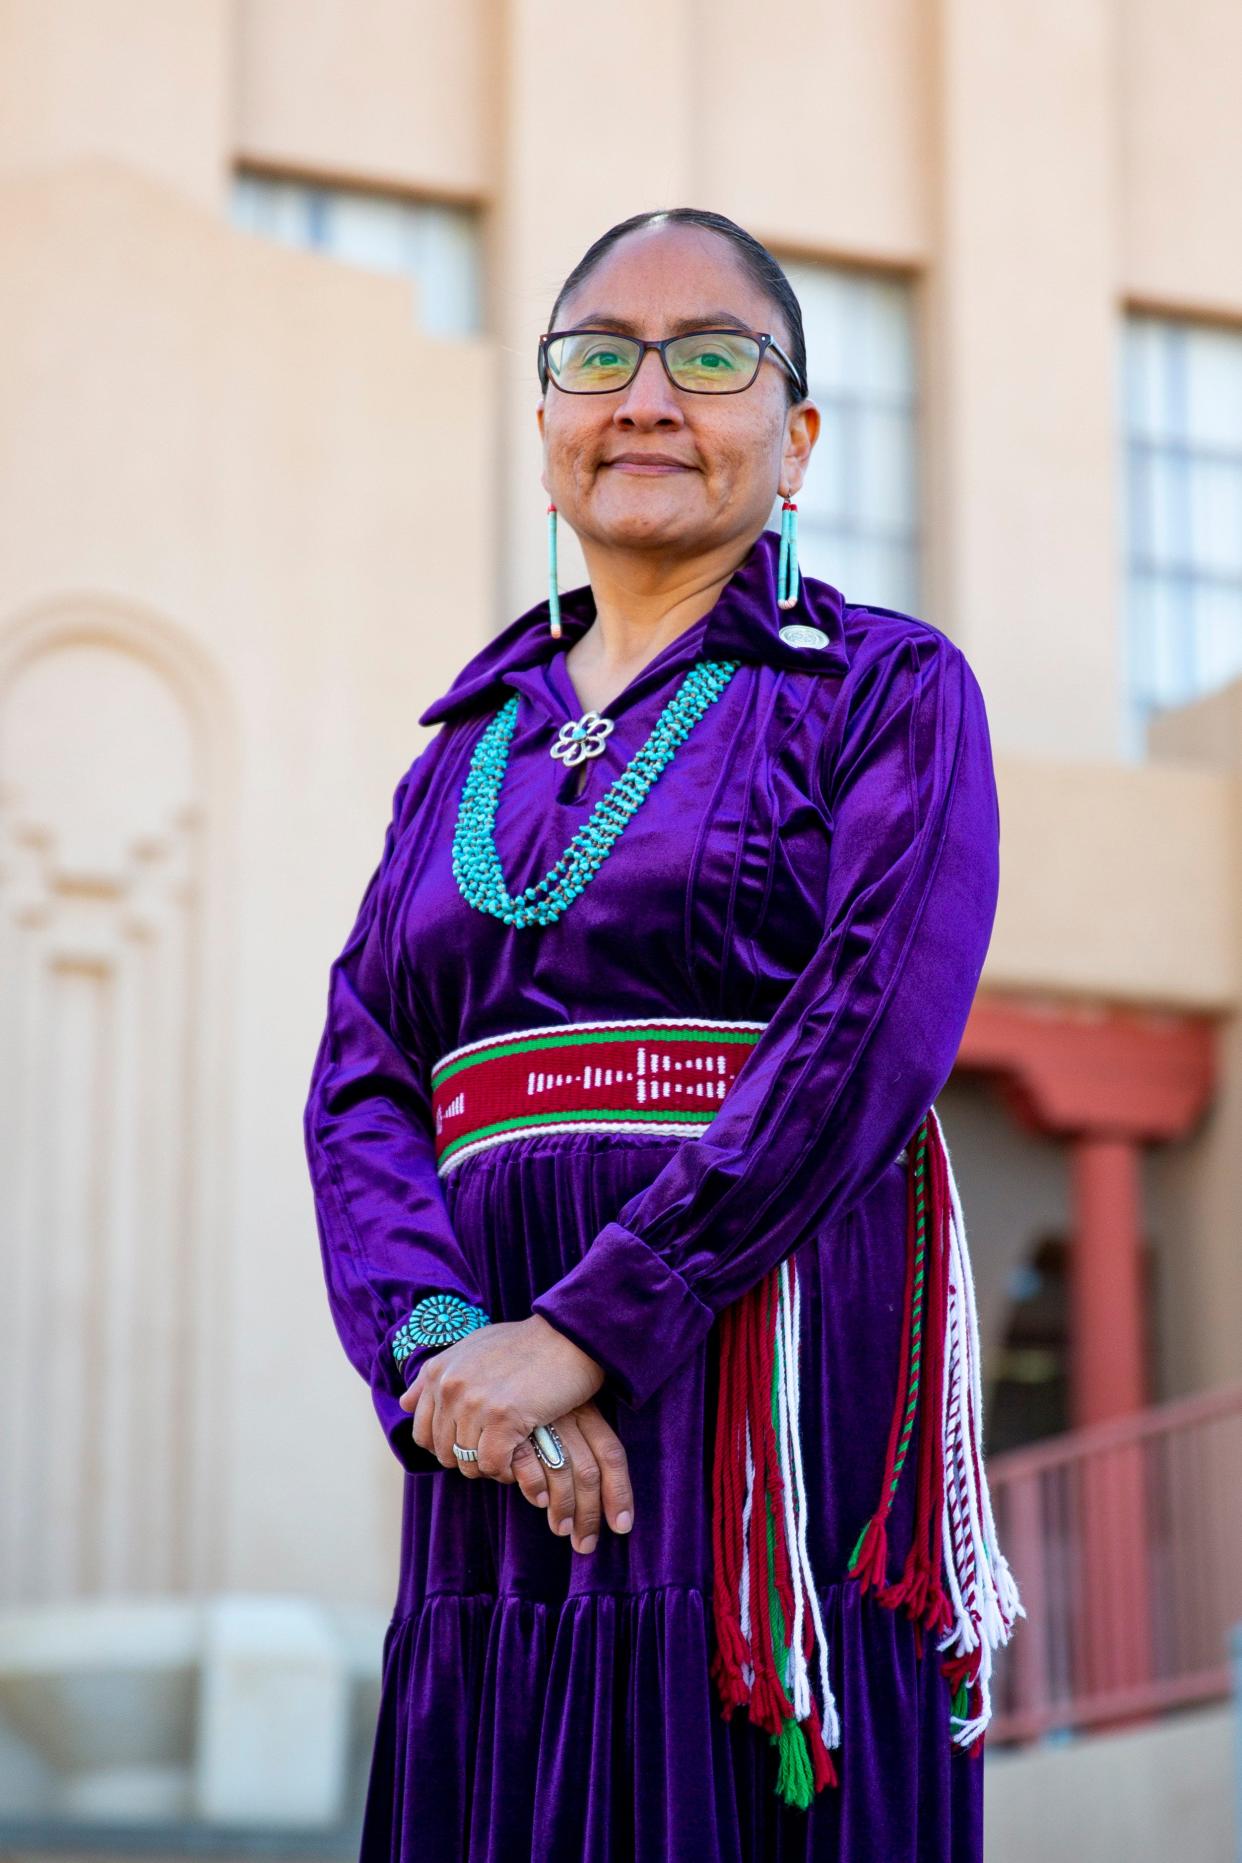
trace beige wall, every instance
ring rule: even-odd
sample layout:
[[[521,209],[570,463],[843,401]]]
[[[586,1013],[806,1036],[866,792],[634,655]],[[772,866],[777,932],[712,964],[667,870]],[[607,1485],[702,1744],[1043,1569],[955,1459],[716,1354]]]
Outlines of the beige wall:
[[[1242,1377],[1242,1225],[1237,1214],[1242,1204],[1242,1018],[1235,989],[1219,1024],[1219,1092],[1205,1120],[1180,1143],[1157,1151],[1150,1161],[1148,1215],[1162,1264],[1158,1321],[1168,1393],[1192,1392]],[[1169,774],[1180,766],[1197,781],[1204,771],[1220,786],[1221,872],[1234,902],[1234,914],[1220,919],[1235,958],[1242,954],[1242,927],[1237,922],[1242,886],[1242,681],[1234,681],[1227,689],[1154,720],[1149,733],[1150,748]],[[1187,949],[1201,952],[1217,924],[1209,908],[1201,912],[1197,934],[1187,926]],[[1202,903],[1198,889],[1187,888],[1192,903]]]
[[[1001,897],[984,976],[990,986],[1226,1014],[1237,1006],[1242,978],[1242,879],[1239,873],[1239,779],[1227,772],[1154,763],[1142,766],[1013,757],[1001,752],[996,758],[1001,817]]]
[[[235,49],[232,0],[177,0],[175,7],[135,0],[0,0],[0,173],[46,167],[80,158],[110,158],[155,178],[190,202],[218,210],[231,162]]]
[[[1242,203],[1236,183],[1242,168],[1242,115],[1237,108],[1238,74],[1242,67],[1242,10],[1222,0],[1129,0],[1117,9],[1119,55],[1115,80],[1120,156],[1125,183],[1117,232],[1123,292],[1130,298],[1162,307],[1216,313],[1236,324],[1242,314]]]
[[[1002,797],[1002,900],[984,986],[1214,1012],[1225,1020],[1223,1091],[1212,1130],[1155,1165],[1161,1224],[1188,1262],[1167,1359],[1185,1386],[1229,1376],[1242,1315],[1234,1213],[1242,1201],[1238,1008],[1242,961],[1238,741],[1242,690],[1166,724],[1144,768],[1118,761],[1122,680],[1116,365],[1119,315],[1133,296],[1242,318],[1232,71],[1240,29],[1227,4],[1066,0],[1023,10],[972,0],[715,6],[637,0],[622,35],[585,34],[569,1],[245,0],[160,7],[155,0],[0,0],[0,256],[6,340],[0,347],[0,710],[35,691],[69,747],[88,743],[93,667],[128,668],[116,715],[141,733],[170,718],[164,775],[181,813],[151,829],[124,786],[77,874],[49,853],[74,829],[64,789],[23,796],[23,764],[4,766],[6,833],[20,845],[32,964],[50,1015],[65,977],[126,974],[121,872],[150,834],[185,858],[202,842],[197,912],[197,993],[181,998],[196,1047],[198,1201],[182,1208],[170,1177],[166,1239],[204,1303],[177,1422],[206,1448],[195,1502],[208,1526],[190,1576],[211,1583],[332,1587],[346,1569],[359,1596],[384,1603],[394,1568],[395,1468],[333,1337],[318,1285],[298,1119],[327,973],[378,851],[393,785],[417,747],[416,714],[485,636],[544,591],[545,547],[533,346],[563,276],[603,226],[643,206],[701,202],[733,214],[782,251],[910,271],[920,298],[928,616],[964,644],[987,695]],[[227,177],[241,161],[485,205],[490,334],[452,344],[421,335],[398,283],[256,240],[227,224]],[[48,1490],[23,1587],[150,1581],[120,1522],[74,1566],[39,1561],[72,1496]],[[330,1534],[303,1532],[300,1497],[321,1475],[343,1503]],[[85,873],[102,894],[105,929],[83,945],[66,901]],[[71,1292],[78,1253],[50,1266],[83,1339],[94,1321]],[[73,998],[81,1043],[99,1040],[90,991]],[[64,1139],[74,1157],[94,1141],[89,1104]],[[562,585],[583,579],[580,553],[564,538]],[[106,1261],[115,1231],[85,1230]]]
[[[3,1352],[18,1427],[7,1448],[44,1477],[22,1511],[21,1595],[157,1584],[280,1585],[328,1593],[346,1568],[362,1597],[383,1598],[393,1562],[391,1456],[331,1330],[318,1277],[299,1118],[326,998],[326,972],[379,854],[394,785],[421,738],[415,715],[481,639],[495,545],[474,468],[490,464],[494,380],[489,346],[430,342],[412,328],[402,287],[241,235],[175,190],[119,162],[81,160],[0,187],[0,268],[6,301],[0,389],[7,443],[0,455],[0,714],[5,846],[41,838],[27,877],[21,971],[38,995],[17,1051],[31,1101],[57,1110],[7,1184],[23,1259],[37,1280],[26,1314],[9,1304],[5,1325],[56,1311],[63,1377],[50,1390],[32,1332]],[[36,782],[20,721],[37,717],[69,766],[95,749],[109,769],[159,730],[172,746],[148,784],[125,787],[84,833],[72,786]],[[108,1469],[110,1408],[90,1402],[93,1381],[131,1373],[137,1409],[168,1405],[158,1445],[106,1484],[118,1518],[64,1531],[76,1482]],[[136,1087],[125,1058],[155,1017],[156,1046],[181,1043],[192,1079],[180,1118],[122,1154],[111,1141],[113,1113]],[[127,1260],[127,1211],[147,1211],[154,1197],[163,1213],[150,1258],[179,1262],[166,1318],[187,1345],[167,1391],[140,1357],[146,1280]],[[179,808],[210,851],[188,874],[189,913],[136,932],[130,920],[135,867],[176,850]],[[192,1464],[194,1535],[154,1568],[136,1488]],[[326,1466],[341,1504],[339,1535],[308,1534],[299,1520]],[[444,555],[442,495],[447,479],[478,547]],[[178,956],[176,979],[153,978],[139,939]],[[105,1320],[94,1294],[124,1280],[125,1305]],[[60,1201],[39,1190],[52,1160],[69,1174]],[[87,886],[100,908],[86,927],[75,904]],[[151,782],[169,791],[151,816]],[[68,1084],[91,1082],[85,1105]]]
[[[490,0],[454,0],[453,6],[412,4],[407,0],[365,0],[362,5],[312,0],[248,0],[236,9],[235,90],[232,100],[232,156],[261,165],[461,200],[487,199],[495,186],[498,152],[496,107],[503,68],[496,36],[500,9]]]

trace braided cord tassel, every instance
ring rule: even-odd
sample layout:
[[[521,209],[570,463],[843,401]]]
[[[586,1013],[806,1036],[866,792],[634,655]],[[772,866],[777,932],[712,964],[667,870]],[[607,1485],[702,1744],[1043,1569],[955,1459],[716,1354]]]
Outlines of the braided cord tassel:
[[[950,1718],[954,1742],[980,1756],[991,1709],[992,1654],[1025,1611],[997,1538],[983,1458],[981,1357],[977,1310],[962,1210],[941,1123],[931,1106],[908,1149],[906,1277],[899,1376],[878,1503],[854,1546],[847,1572],[888,1609],[903,1609],[914,1624],[919,1658],[925,1630],[940,1633],[941,1670],[954,1689]],[[792,1254],[720,1316],[720,1363],[713,1474],[714,1650],[711,1669],[727,1720],[740,1705],[778,1748],[776,1790],[786,1803],[806,1810],[820,1789],[841,1782],[830,1751],[841,1744],[841,1721],[829,1681],[828,1649],[817,1585],[807,1553],[807,1498],[800,1439],[800,1284]],[[887,1523],[916,1434],[916,1503],[913,1539],[899,1580],[887,1582]]]
[[[923,1318],[922,1301],[926,1267],[927,1198],[927,1122],[923,1121],[911,1146],[907,1177],[907,1269],[900,1359],[907,1369],[903,1399],[900,1395],[891,1421],[880,1504],[857,1540],[847,1568],[849,1575],[858,1578],[864,1594],[873,1584],[893,1606],[893,1589],[885,1586],[887,1555],[887,1523],[913,1433],[920,1386]]]
[[[983,1458],[981,1364],[977,1309],[962,1207],[940,1121],[931,1109],[946,1185],[950,1262],[948,1280],[948,1366],[942,1396],[945,1487],[942,1522],[948,1589],[953,1611],[952,1626],[938,1648],[956,1647],[940,1667],[955,1688],[951,1712],[954,1741],[980,1755],[991,1714],[990,1678],[995,1647],[1008,1642],[1018,1616],[1026,1617],[1013,1576],[998,1543]]]
[[[982,1755],[982,1736],[991,1716],[990,1680],[993,1648],[1008,1640],[1016,1617],[1026,1615],[997,1539],[983,1457],[981,1356],[976,1305],[961,1203],[940,1121],[933,1105],[920,1125],[909,1153],[907,1282],[902,1351],[905,1375],[898,1388],[880,1503],[855,1547],[849,1571],[888,1608],[903,1609],[916,1626],[916,1647],[922,1656],[924,1629],[947,1630],[937,1649],[954,1649],[939,1665],[954,1690],[950,1714],[953,1741]],[[885,1584],[886,1525],[917,1413],[919,1421],[915,1528],[901,1579]]]
[[[916,1626],[916,1655],[923,1657],[923,1628],[943,1629],[948,1621],[948,1603],[939,1580],[941,1549],[940,1512],[943,1487],[943,1468],[938,1421],[936,1427],[920,1427],[917,1457],[916,1517],[911,1543],[901,1578],[895,1585],[878,1585],[877,1600],[889,1608],[903,1607]],[[918,1382],[925,1395],[922,1411],[929,1420],[943,1381],[945,1358],[944,1329],[948,1295],[948,1203],[939,1151],[931,1140],[929,1123],[925,1121],[919,1132],[925,1154],[925,1199],[923,1203],[926,1273],[923,1279],[925,1318],[922,1330],[923,1360]]]

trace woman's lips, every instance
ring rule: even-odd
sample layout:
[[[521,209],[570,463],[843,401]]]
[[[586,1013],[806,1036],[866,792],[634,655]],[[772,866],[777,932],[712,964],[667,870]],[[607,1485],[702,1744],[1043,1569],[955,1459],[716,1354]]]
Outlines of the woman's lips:
[[[612,469],[641,474],[655,474],[674,473],[688,468],[678,465],[659,462],[641,462],[619,460],[606,462]]]

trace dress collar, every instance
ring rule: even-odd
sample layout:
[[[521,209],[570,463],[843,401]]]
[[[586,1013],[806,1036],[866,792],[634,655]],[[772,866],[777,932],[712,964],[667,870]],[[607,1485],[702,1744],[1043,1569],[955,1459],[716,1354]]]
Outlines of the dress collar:
[[[840,590],[821,580],[801,574],[798,606],[785,612],[776,605],[780,535],[765,528],[704,618],[696,659],[730,658],[794,670],[841,674],[849,668],[843,621],[845,602]],[[596,609],[589,582],[560,594],[563,639],[555,641],[549,629],[549,600],[545,597],[502,630],[466,663],[446,692],[425,708],[417,722],[426,725],[502,702],[509,675],[537,666],[569,647],[594,622]],[[779,629],[790,624],[817,627],[826,637],[824,645],[798,645],[782,640]]]

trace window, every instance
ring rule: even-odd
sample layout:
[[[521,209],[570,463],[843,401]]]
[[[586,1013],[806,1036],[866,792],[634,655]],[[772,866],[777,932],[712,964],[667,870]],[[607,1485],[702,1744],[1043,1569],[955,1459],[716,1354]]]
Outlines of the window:
[[[1133,313],[1126,319],[1122,373],[1129,682],[1134,726],[1140,740],[1145,719],[1154,709],[1191,700],[1242,674],[1242,332],[1178,319]]]
[[[416,284],[415,306],[420,326],[432,334],[454,336],[478,334],[482,322],[481,247],[476,209],[242,171],[233,180],[232,219],[245,230],[289,244],[321,251],[349,263],[411,278]]]
[[[803,309],[810,394],[822,413],[820,433],[797,501],[799,567],[839,588],[848,601],[917,612],[919,590],[914,334],[910,285],[903,280],[794,259],[781,261]],[[772,528],[780,529],[779,498],[769,521]]]

